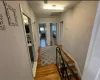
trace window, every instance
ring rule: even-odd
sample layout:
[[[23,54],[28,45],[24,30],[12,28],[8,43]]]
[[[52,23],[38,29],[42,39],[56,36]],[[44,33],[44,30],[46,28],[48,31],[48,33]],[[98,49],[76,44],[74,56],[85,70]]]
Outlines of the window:
[[[40,27],[40,31],[44,31],[44,27]]]

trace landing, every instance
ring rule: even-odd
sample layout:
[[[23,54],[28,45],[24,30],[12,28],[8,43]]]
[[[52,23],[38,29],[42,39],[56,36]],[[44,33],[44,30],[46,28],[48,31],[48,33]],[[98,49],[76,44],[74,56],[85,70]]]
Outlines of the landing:
[[[38,67],[37,69],[36,76],[35,80],[60,80],[60,78],[57,68],[55,64],[50,64],[52,65]]]

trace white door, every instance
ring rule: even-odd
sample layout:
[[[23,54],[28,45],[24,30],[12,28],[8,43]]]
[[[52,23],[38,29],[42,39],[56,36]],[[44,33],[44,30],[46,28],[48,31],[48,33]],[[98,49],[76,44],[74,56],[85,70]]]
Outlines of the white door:
[[[63,22],[64,21],[60,22],[60,34],[59,38],[60,42],[60,45],[62,45],[62,41],[63,35]]]

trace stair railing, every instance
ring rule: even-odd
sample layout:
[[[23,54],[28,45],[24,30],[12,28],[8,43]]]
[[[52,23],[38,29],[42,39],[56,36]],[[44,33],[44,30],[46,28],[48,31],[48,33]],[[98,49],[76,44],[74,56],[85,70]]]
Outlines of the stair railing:
[[[67,61],[63,56],[61,52],[61,49],[58,47],[56,47],[56,65],[58,69],[59,73],[61,77],[61,80],[67,80],[65,79],[70,80],[71,80],[71,75],[73,75],[76,80],[79,80],[78,76],[77,76],[69,65]],[[68,74],[67,68],[68,69],[69,69],[71,74]]]

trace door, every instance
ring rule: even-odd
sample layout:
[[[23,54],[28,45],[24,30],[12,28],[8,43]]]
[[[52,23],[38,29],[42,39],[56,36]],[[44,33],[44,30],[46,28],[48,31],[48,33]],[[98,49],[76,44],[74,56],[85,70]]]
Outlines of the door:
[[[50,44],[52,45],[56,45],[57,43],[57,23],[50,23]]]
[[[30,49],[32,56],[31,55],[32,61],[33,63],[34,61],[36,56],[35,53],[34,40],[36,39],[33,39],[33,34],[32,30],[33,32],[32,28],[33,26],[34,28],[34,24],[32,27],[31,23],[31,20],[28,16],[29,26],[30,33],[31,41],[31,45],[29,49]]]
[[[60,42],[60,45],[62,45],[62,41],[63,35],[63,22],[64,21],[60,22],[60,34],[59,38]]]
[[[41,23],[40,25],[39,23],[39,31],[40,43],[41,48],[42,47],[46,47],[47,43],[47,42],[46,29],[46,24],[45,23]]]
[[[34,59],[34,52],[35,54],[34,44],[32,31],[31,20],[27,15],[23,14],[23,19],[25,27],[25,31],[27,39],[27,43],[30,55],[31,62],[33,65]]]

